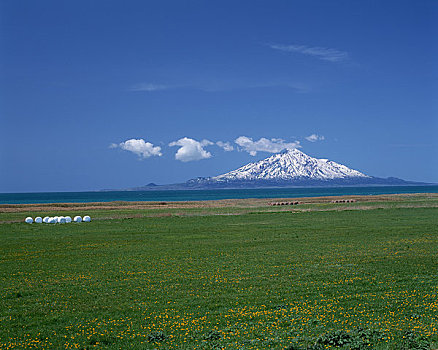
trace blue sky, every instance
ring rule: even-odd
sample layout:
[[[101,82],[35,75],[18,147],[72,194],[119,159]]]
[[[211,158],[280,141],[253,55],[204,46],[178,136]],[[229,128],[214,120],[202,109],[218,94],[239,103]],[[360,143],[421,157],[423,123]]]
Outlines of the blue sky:
[[[165,1],[14,1],[0,0],[0,137],[0,192],[73,191],[132,187],[154,182],[160,184],[182,182],[194,177],[219,175],[249,162],[265,158],[283,147],[298,147],[311,156],[331,159],[370,175],[382,177],[394,176],[409,180],[438,182],[438,128],[437,73],[438,1],[416,1],[325,1]]]

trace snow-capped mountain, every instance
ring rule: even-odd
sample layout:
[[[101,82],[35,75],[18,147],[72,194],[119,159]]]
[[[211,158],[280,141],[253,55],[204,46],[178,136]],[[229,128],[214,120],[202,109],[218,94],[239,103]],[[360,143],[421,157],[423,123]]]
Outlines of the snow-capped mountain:
[[[130,190],[161,190],[166,189],[175,190],[198,189],[247,188],[290,187],[303,187],[316,186],[320,187],[333,186],[364,186],[387,185],[407,185],[422,184],[395,178],[381,178],[369,176],[343,165],[327,159],[319,159],[309,156],[297,149],[284,151],[257,162],[250,163],[227,173],[212,177],[199,177],[183,183],[168,185],[160,185],[150,184],[146,186],[134,188]]]
[[[237,169],[224,174],[213,177],[191,179],[182,185],[186,188],[247,188],[270,187],[319,186],[396,185],[404,185],[412,183],[396,178],[389,178],[385,179],[369,176],[343,165],[327,159],[319,159],[309,156],[297,149],[286,150],[260,161],[247,164]]]
[[[242,180],[246,181],[259,180],[294,180],[301,179],[328,180],[350,178],[368,178],[370,177],[356,170],[351,169],[343,165],[327,159],[318,159],[309,156],[297,149],[291,149],[272,156],[263,160],[245,165],[233,171],[217,176],[209,178],[214,181],[227,181]]]

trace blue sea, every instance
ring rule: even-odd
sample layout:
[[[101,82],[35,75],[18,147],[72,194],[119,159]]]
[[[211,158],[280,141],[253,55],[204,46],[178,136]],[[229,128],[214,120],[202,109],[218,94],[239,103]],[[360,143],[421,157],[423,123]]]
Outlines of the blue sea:
[[[93,202],[130,201],[196,201],[230,199],[257,198],[284,198],[307,197],[329,196],[352,195],[369,195],[392,194],[415,193],[438,193],[438,185],[431,186],[385,186],[365,187],[295,188],[248,189],[192,190],[139,191],[75,192],[52,192],[30,193],[0,193],[0,204],[21,204],[44,203],[70,203]]]

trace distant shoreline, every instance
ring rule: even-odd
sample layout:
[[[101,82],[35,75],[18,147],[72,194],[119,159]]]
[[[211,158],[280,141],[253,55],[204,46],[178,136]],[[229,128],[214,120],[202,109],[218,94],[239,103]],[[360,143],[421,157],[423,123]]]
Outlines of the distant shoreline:
[[[117,201],[95,202],[74,202],[40,203],[0,204],[0,212],[16,212],[46,210],[55,210],[64,211],[81,209],[84,210],[108,210],[131,209],[153,209],[198,208],[203,207],[207,208],[222,207],[231,207],[241,205],[270,205],[276,202],[289,202],[297,201],[299,204],[332,203],[337,200],[351,199],[357,201],[354,203],[369,202],[377,202],[396,201],[409,198],[409,199],[417,197],[438,198],[438,193],[433,192],[429,193],[420,192],[422,193],[404,193],[369,195],[349,195],[300,197],[244,198],[218,199],[195,201]]]
[[[57,192],[23,193],[6,193],[0,194],[0,205],[17,204],[89,203],[122,202],[170,202],[205,201],[235,199],[262,198],[289,198],[346,196],[375,195],[405,194],[412,193],[438,193],[438,185],[407,185],[393,186],[363,186],[317,187],[272,188],[242,189],[202,189],[137,191],[103,191],[81,192]]]

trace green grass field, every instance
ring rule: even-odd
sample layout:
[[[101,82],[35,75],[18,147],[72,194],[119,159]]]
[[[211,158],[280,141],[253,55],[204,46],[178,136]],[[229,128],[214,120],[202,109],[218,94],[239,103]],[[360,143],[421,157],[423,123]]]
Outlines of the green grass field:
[[[353,349],[436,349],[438,342],[438,208],[435,200],[416,207],[398,207],[397,202],[387,202],[385,207],[365,210],[328,210],[335,205],[314,206],[317,210],[289,211],[275,211],[272,207],[246,208],[191,209],[144,211],[91,211],[93,218],[101,218],[90,223],[53,225],[8,222],[37,212],[2,213],[0,225],[0,348],[79,349],[312,349],[338,348]]]

